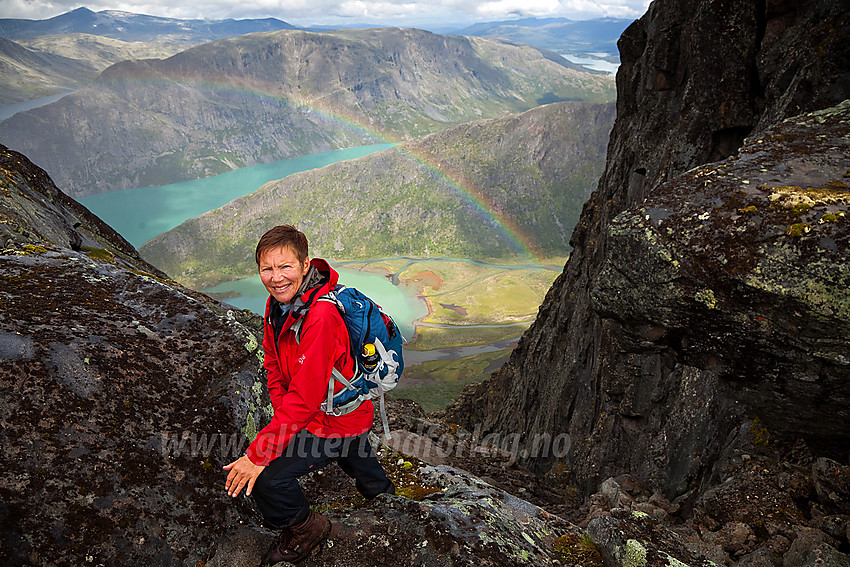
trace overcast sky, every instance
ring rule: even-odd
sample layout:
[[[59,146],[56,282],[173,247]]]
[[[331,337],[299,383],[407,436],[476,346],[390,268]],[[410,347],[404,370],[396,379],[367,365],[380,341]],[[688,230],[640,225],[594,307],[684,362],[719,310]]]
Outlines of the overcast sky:
[[[577,20],[601,17],[638,18],[645,12],[650,0],[433,0],[427,2],[396,0],[249,0],[245,2],[229,0],[96,0],[83,4],[73,0],[0,0],[0,18],[46,19],[83,6],[95,11],[106,10],[118,10],[151,15],[181,18],[205,19],[274,17],[301,26],[320,24],[341,25],[348,23],[365,23],[400,26],[435,25],[450,26],[454,24],[511,19],[522,17],[564,17]]]

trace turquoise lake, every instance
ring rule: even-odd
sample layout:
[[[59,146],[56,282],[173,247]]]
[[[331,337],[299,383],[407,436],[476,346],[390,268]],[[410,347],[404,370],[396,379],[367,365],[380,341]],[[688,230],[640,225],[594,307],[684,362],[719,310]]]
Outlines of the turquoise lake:
[[[254,192],[267,182],[283,178],[294,173],[321,167],[340,161],[356,158],[391,147],[395,144],[365,146],[313,154],[266,164],[245,167],[208,178],[193,180],[160,186],[126,189],[82,197],[76,199],[107,223],[137,248],[152,238],[177,226],[186,220],[222,206],[231,200]]]
[[[382,144],[318,153],[268,164],[246,167],[213,177],[154,187],[135,188],[82,197],[79,201],[117,231],[137,249],[152,238],[177,226],[186,220],[200,215],[256,190],[264,184],[298,172],[321,167],[340,161],[352,159],[389,148],[395,144]],[[340,283],[360,289],[369,296],[394,318],[406,338],[411,339],[415,331],[414,322],[427,314],[427,306],[423,300],[417,298],[414,290],[401,285],[395,285],[384,275],[356,270],[340,265],[333,265],[340,274]],[[249,309],[262,316],[268,295],[258,276],[228,283],[203,291],[210,293],[237,293],[238,297],[227,298],[224,302],[241,309]]]
[[[424,301],[416,298],[414,289],[393,285],[389,279],[382,274],[360,271],[330,263],[339,274],[339,284],[357,288],[365,293],[392,316],[405,338],[410,340],[415,332],[414,321],[427,315],[427,306]],[[248,309],[263,316],[268,293],[257,275],[250,278],[227,283],[202,291],[206,293],[214,293],[233,292],[238,293],[239,297],[224,299],[225,302],[240,309]]]
[[[262,165],[246,167],[212,177],[155,187],[134,188],[84,197],[78,200],[112,227],[137,248],[152,238],[177,226],[186,220],[221,206],[232,200],[253,192],[266,183],[296,173],[390,148],[395,144],[382,144],[319,153]],[[416,295],[416,290],[406,286],[395,277],[346,267],[346,262],[330,263],[340,273],[340,283],[362,290],[394,318],[406,339],[412,339],[415,332],[415,322],[427,314],[427,304]],[[258,276],[226,283],[202,291],[208,293],[225,293],[238,296],[226,298],[225,302],[239,309],[248,309],[262,316],[268,295]],[[513,341],[474,347],[460,347],[418,352],[405,350],[406,364],[415,364],[428,360],[459,357],[512,347]],[[471,260],[448,258],[429,258],[430,261],[467,261],[482,265],[490,265]],[[508,269],[550,266],[501,266]],[[407,258],[410,265],[424,259]]]

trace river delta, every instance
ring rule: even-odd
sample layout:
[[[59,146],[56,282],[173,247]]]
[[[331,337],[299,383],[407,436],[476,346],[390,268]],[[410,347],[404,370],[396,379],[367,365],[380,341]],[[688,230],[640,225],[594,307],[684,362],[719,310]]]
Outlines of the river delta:
[[[506,360],[519,337],[533,321],[540,303],[566,259],[552,259],[542,264],[512,263],[493,263],[457,258],[421,258],[400,257],[350,261],[330,260],[340,274],[340,282],[363,290],[394,318],[406,339],[404,354],[406,368],[398,389],[403,397],[414,399],[429,411],[441,409],[454,398],[464,385],[485,378]],[[267,296],[258,276],[226,283],[203,291],[236,307],[262,314]]]
[[[359,259],[329,259],[340,274],[340,283],[360,289],[369,295],[395,319],[406,339],[404,379],[398,388],[430,410],[443,408],[465,384],[483,379],[504,362],[520,336],[533,321],[545,294],[566,261],[566,257],[541,259],[515,256],[495,259],[478,259],[435,257],[406,257]],[[137,248],[150,239],[192,218],[257,189],[267,182],[301,171],[368,154],[392,146],[384,144],[321,153],[273,163],[242,168],[217,176],[156,187],[135,188],[81,197],[80,201],[114,228]],[[256,276],[221,284],[203,291],[238,308],[263,314],[267,293]]]

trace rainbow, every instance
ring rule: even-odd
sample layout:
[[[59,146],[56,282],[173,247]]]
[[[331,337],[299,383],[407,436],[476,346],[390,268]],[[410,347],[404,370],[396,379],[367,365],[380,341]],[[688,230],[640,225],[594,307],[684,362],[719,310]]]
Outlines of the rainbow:
[[[454,191],[464,203],[468,205],[486,225],[495,227],[516,254],[529,258],[535,263],[542,264],[540,255],[534,251],[536,247],[532,238],[524,234],[521,228],[512,220],[497,212],[496,208],[489,202],[484,192],[469,180],[465,180],[460,174],[448,171],[433,160],[421,154],[416,154],[401,145],[391,149],[430,171],[433,176]],[[243,87],[231,83],[206,81],[182,81],[165,84],[169,86],[184,86],[214,93],[218,96],[229,95],[276,100],[315,117],[322,122],[351,132],[359,137],[377,144],[399,143],[398,139],[388,133],[382,132],[363,124],[366,118],[342,115],[337,109],[324,108],[319,101],[313,100],[309,102],[283,96],[271,88]],[[133,82],[148,82],[137,79]],[[164,83],[160,80],[151,82]]]
[[[402,146],[397,146],[392,149],[430,171],[437,179],[454,190],[464,203],[468,205],[482,220],[486,225],[494,226],[501,235],[508,243],[515,253],[529,258],[538,264],[542,263],[539,255],[533,252],[534,246],[531,239],[523,234],[518,226],[510,219],[496,212],[496,208],[490,204],[483,191],[470,181],[466,180],[459,174],[450,172],[433,161]]]

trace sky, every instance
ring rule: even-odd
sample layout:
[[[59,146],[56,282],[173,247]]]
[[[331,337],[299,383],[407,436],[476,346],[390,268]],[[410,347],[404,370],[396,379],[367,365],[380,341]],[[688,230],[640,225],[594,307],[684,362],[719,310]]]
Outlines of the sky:
[[[645,12],[651,0],[438,0],[420,1],[398,0],[248,0],[243,2],[228,0],[93,0],[84,4],[74,0],[0,0],[0,18],[46,19],[83,6],[95,11],[116,10],[166,17],[193,19],[255,18],[274,17],[299,26],[363,23],[404,27],[464,24],[529,17],[563,17],[579,20],[603,17],[638,18]]]

